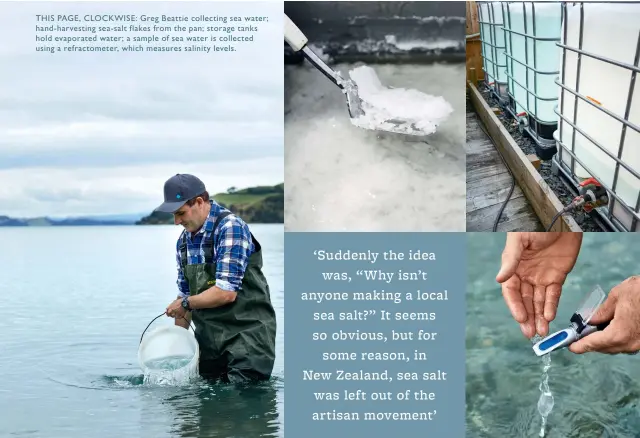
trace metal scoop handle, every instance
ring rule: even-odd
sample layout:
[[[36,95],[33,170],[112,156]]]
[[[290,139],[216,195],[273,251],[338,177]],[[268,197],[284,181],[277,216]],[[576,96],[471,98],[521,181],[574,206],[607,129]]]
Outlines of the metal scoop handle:
[[[159,318],[166,315],[166,313],[164,312],[162,313],[151,320],[151,321],[146,327],[142,333],[140,340],[140,344],[141,343],[144,335],[151,324]],[[195,334],[195,329],[189,320],[187,320],[184,316],[181,318],[185,319],[191,328],[194,332]]]
[[[295,52],[302,52],[303,56],[317,69],[332,82],[340,88],[344,88],[344,80],[332,69],[316,54],[307,46],[308,39],[289,17],[285,13],[285,25],[284,29],[285,33],[285,40]]]
[[[292,48],[296,52],[300,51],[307,45],[308,39],[304,34],[286,14],[284,14],[284,39]]]

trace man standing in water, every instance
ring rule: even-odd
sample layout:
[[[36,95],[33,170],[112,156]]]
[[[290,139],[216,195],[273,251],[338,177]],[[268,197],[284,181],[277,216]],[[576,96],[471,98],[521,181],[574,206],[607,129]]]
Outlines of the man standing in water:
[[[167,316],[175,318],[175,324],[187,328],[192,318],[196,326],[195,335],[200,347],[200,374],[205,378],[231,383],[265,380],[270,378],[274,366],[276,325],[275,312],[271,304],[269,286],[262,272],[262,256],[261,245],[252,234],[244,221],[209,198],[204,183],[193,175],[177,174],[166,181],[164,187],[164,203],[154,211],[173,213],[175,225],[182,225],[184,229],[178,239],[176,249],[179,297],[166,308]]]

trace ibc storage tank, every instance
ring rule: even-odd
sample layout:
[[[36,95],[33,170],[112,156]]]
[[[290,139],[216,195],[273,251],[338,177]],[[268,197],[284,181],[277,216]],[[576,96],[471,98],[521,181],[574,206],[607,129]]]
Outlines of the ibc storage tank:
[[[480,1],[478,4],[478,16],[479,20],[483,62],[483,68],[485,75],[485,81],[488,86],[501,103],[506,103],[506,59],[504,51],[505,49],[502,7],[500,1]]]
[[[514,118],[519,121],[521,132],[526,131],[535,142],[537,155],[544,160],[549,160],[556,152],[556,144],[553,134],[557,128],[558,116],[554,111],[558,98],[558,87],[555,81],[559,73],[560,51],[556,43],[560,40],[562,21],[562,7],[560,2],[547,3],[533,2],[503,2],[503,10],[506,53],[508,101],[507,108]]]
[[[606,211],[607,217],[620,231],[639,231],[640,207],[640,86],[634,86],[639,63],[640,49],[640,3],[575,3],[563,3],[564,17],[561,42],[562,58],[559,81],[559,100],[556,112],[560,118],[556,136],[559,151],[554,160],[557,166],[575,180],[593,176],[609,190],[610,203]]]

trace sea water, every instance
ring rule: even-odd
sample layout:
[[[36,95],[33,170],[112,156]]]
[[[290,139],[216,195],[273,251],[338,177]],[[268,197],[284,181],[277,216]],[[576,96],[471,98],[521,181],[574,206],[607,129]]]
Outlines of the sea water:
[[[452,106],[441,96],[433,96],[414,89],[400,88],[390,88],[383,85],[377,75],[374,69],[368,66],[359,66],[349,71],[349,75],[358,87],[358,95],[361,99],[364,116],[350,119],[355,126],[367,129],[388,131],[411,135],[429,135],[435,133],[438,126],[449,117],[453,110]],[[403,123],[391,122],[391,120],[401,121]]]
[[[168,356],[146,361],[144,364],[144,383],[148,384],[165,385],[178,385],[187,383],[193,376],[194,372],[188,366],[193,358],[190,356]]]
[[[541,381],[539,386],[540,394],[537,405],[537,408],[542,420],[541,427],[539,434],[540,437],[544,437],[546,432],[546,423],[548,415],[551,413],[554,405],[554,398],[552,393],[548,384],[548,371],[551,366],[551,360],[550,353],[542,356],[542,371]],[[543,338],[538,335],[531,339],[534,344]]]
[[[145,367],[151,370],[174,371],[184,367],[190,363],[192,357],[188,356],[170,356],[166,357],[155,359],[145,362]]]

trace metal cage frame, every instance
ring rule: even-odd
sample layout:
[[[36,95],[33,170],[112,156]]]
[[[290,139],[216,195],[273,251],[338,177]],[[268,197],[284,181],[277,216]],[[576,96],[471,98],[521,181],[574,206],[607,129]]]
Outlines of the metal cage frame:
[[[640,25],[634,59],[634,65],[628,64],[611,59],[583,50],[584,20],[584,2],[574,2],[562,1],[562,22],[566,24],[567,10],[567,3],[580,4],[580,19],[578,43],[578,48],[567,45],[568,28],[565,24],[561,41],[555,44],[562,49],[562,78],[557,77],[555,83],[559,86],[562,97],[560,104],[560,110],[555,106],[554,111],[559,118],[558,129],[553,135],[559,150],[552,160],[554,170],[562,172],[567,179],[577,188],[580,181],[575,174],[575,166],[576,162],[599,181],[609,194],[609,204],[596,210],[603,220],[608,225],[614,230],[625,232],[631,232],[640,231],[640,192],[637,198],[635,208],[626,204],[616,192],[620,168],[622,166],[634,177],[640,182],[640,170],[635,170],[621,160],[624,146],[627,128],[640,133],[640,126],[634,124],[629,121],[629,116],[637,75],[640,71],[639,63],[640,59]],[[624,118],[596,104],[580,93],[581,60],[585,56],[629,70],[630,78]],[[578,103],[580,99],[621,123],[622,126],[617,156],[612,153],[577,126],[577,119]],[[580,133],[583,137],[616,162],[613,181],[611,187],[601,182],[593,171],[586,166],[575,154],[575,146],[576,132]],[[576,72],[576,90],[565,85],[566,57],[567,51],[577,53]],[[631,225],[628,230],[613,214],[616,203],[623,207],[631,217]],[[563,129],[565,124],[573,128],[571,149],[561,141]],[[563,114],[565,100],[574,96],[573,121]],[[563,153],[568,153],[571,159],[569,167],[563,160]],[[596,3],[640,3],[623,1],[606,1]]]
[[[536,34],[535,3],[548,3],[550,2],[530,1],[504,1],[500,3],[503,10],[503,31],[506,45],[508,35],[509,46],[513,51],[513,34],[522,36],[525,40],[525,64],[518,60],[508,53],[505,46],[505,55],[509,64],[505,72],[508,80],[518,85],[525,91],[527,98],[527,106],[517,100],[508,83],[507,90],[509,100],[506,109],[521,126],[521,131],[526,131],[538,147],[538,154],[542,160],[550,160],[557,151],[555,139],[553,133],[557,128],[558,122],[543,122],[536,116],[527,111],[527,124],[522,123],[521,118],[516,111],[516,103],[528,110],[531,108],[530,101],[532,95],[534,99],[534,113],[538,114],[538,100],[551,102],[558,101],[558,96],[550,97],[543,97],[538,95],[538,86],[537,75],[559,75],[560,71],[545,72],[537,69],[537,41],[552,41],[559,42],[561,38],[541,37]],[[524,33],[512,30],[511,10],[510,5],[521,4],[523,13]],[[526,68],[526,85],[521,84],[513,77],[514,61]],[[532,35],[528,32],[526,3],[531,3],[532,23]],[[529,43],[533,39],[533,68],[529,64]],[[547,138],[541,135],[542,125],[552,132]],[[529,71],[534,71],[533,90],[530,89]]]
[[[493,42],[496,43],[496,26],[503,26],[503,24],[493,23],[490,21],[484,21],[482,10],[480,6],[483,2],[489,5],[488,12],[491,20],[494,18],[494,12],[493,5],[496,3],[488,0],[486,1],[478,1],[478,22],[480,25],[480,38],[482,50],[482,54],[484,77],[484,82],[487,87],[500,103],[502,105],[506,105],[506,100],[508,82],[504,81],[498,81],[498,68],[507,68],[506,64],[499,64],[498,55],[498,50],[504,50],[506,46],[499,46],[486,41],[483,23],[489,26],[489,30]],[[485,45],[491,47],[492,60],[488,60],[486,56]],[[487,63],[492,63],[492,73],[488,69]],[[490,82],[489,76],[493,78],[493,82]]]

